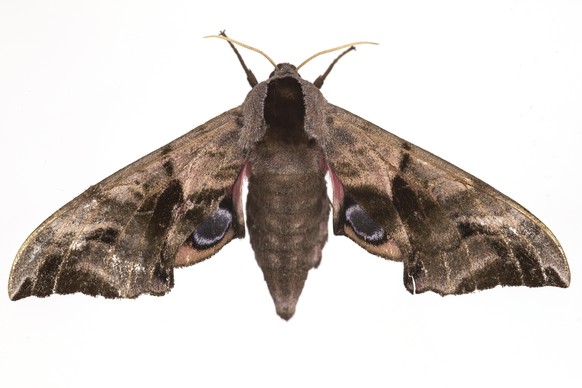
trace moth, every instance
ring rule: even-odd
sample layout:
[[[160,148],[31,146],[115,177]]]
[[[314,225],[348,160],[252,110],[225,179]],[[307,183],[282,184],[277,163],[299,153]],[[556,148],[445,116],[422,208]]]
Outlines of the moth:
[[[291,319],[310,269],[318,267],[328,235],[327,224],[331,209],[334,235],[345,235],[370,253],[404,263],[403,284],[410,293],[462,294],[498,286],[546,286],[569,287],[570,273],[563,250],[551,231],[526,209],[482,181],[434,155],[329,102],[319,92],[325,78],[338,59],[354,47],[346,49],[314,83],[302,79],[296,67],[287,63],[273,64],[274,70],[267,80],[259,83],[244,63],[233,43],[255,50],[223,35],[237,54],[252,88],[242,103],[126,167],[85,191],[51,216],[32,233],[16,255],[9,279],[9,297],[15,300],[33,295],[41,297],[79,292],[111,298],[134,298],[141,294],[164,295],[174,286],[173,268],[193,265],[214,255],[231,240],[246,235],[241,190],[244,179],[248,180],[246,219],[251,244],[280,318]],[[326,173],[333,186],[331,202],[326,195]]]

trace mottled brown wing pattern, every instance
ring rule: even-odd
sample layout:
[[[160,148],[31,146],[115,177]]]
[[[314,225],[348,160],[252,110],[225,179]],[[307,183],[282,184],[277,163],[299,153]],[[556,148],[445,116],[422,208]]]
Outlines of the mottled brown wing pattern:
[[[164,294],[173,286],[174,259],[179,248],[198,225],[218,208],[219,204],[229,195],[240,171],[244,164],[244,154],[238,144],[242,122],[240,108],[235,108],[220,115],[170,143],[133,163],[90,188],[52,215],[31,234],[16,256],[9,281],[9,294],[12,299],[19,299],[30,295],[45,296],[55,293],[65,294],[77,292],[108,297],[133,298],[143,293]],[[191,262],[182,259],[181,265],[187,265],[201,260],[214,253],[215,249],[207,252],[194,252],[198,256]],[[244,228],[228,234],[222,245],[232,238],[244,234]]]
[[[334,228],[336,234],[345,234],[371,252],[389,259],[404,261],[404,284],[412,294],[431,290],[440,294],[460,294],[501,285],[551,286],[568,287],[570,275],[564,253],[557,240],[545,225],[520,205],[485,183],[445,161],[340,108],[329,105],[327,122],[333,134],[324,147],[330,169],[342,185],[339,194],[335,188],[334,211]],[[347,200],[357,204],[386,231],[386,240],[378,244],[369,244],[357,236],[341,216]]]

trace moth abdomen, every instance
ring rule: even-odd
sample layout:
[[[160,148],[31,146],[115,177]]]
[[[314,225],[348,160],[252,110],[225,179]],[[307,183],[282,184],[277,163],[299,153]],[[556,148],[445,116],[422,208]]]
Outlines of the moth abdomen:
[[[249,177],[247,204],[247,223],[252,247],[255,252],[256,259],[262,270],[279,315],[288,320],[293,314],[309,270],[317,266],[321,258],[321,250],[327,238],[327,223],[329,211],[324,172],[319,165],[320,153],[316,148],[305,145],[297,155],[297,147],[289,147],[295,150],[292,155],[284,144],[265,143],[257,146],[254,157],[258,163],[251,163],[252,167]]]
[[[302,256],[308,252],[313,252],[313,247],[321,245],[318,239],[322,222],[327,222],[329,207],[325,187],[325,181],[323,175],[308,174],[302,185],[294,183],[298,177],[289,176],[281,177],[259,177],[251,175],[249,182],[249,192],[247,200],[247,222],[252,246],[256,253],[269,251],[294,252],[298,256]]]

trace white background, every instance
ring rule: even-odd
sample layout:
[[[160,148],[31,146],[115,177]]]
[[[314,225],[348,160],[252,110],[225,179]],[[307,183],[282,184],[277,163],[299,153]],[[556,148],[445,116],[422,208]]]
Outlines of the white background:
[[[0,232],[0,385],[4,387],[229,386],[277,387],[390,386],[570,386],[580,380],[582,305],[580,279],[581,263],[580,148],[582,144],[582,5],[575,1],[409,1],[405,2],[339,1],[320,4],[314,1],[4,1],[0,3],[0,163],[2,174]],[[318,51],[357,40],[379,41],[381,46],[363,46],[343,59],[334,69],[322,90],[328,100],[446,159],[493,185],[532,211],[554,231],[569,257],[573,282],[569,289],[500,288],[464,296],[410,295],[402,286],[402,265],[371,256],[344,237],[330,237],[320,268],[311,272],[294,318],[289,323],[278,318],[247,239],[231,243],[211,260],[176,272],[174,291],[162,298],[146,296],[133,300],[107,300],[80,295],[10,301],[5,290],[12,260],[29,233],[54,211],[90,185],[220,113],[241,103],[249,88],[239,64],[225,42],[200,38],[225,28],[232,37],[262,49],[278,62],[299,62]],[[242,53],[260,81],[272,71],[269,64],[261,57],[244,49]],[[303,77],[313,81],[335,56],[329,55],[312,62],[302,70]]]

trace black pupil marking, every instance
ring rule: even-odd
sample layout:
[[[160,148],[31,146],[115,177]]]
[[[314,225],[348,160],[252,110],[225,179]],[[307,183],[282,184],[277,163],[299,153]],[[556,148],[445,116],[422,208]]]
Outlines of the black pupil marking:
[[[228,210],[224,208],[219,208],[201,223],[191,236],[191,241],[196,249],[206,249],[212,247],[222,239],[232,224],[232,213]]]
[[[345,212],[345,216],[347,221],[357,235],[365,240],[365,241],[373,244],[377,244],[385,240],[386,236],[385,230],[376,224],[359,205],[355,204],[348,207]]]

